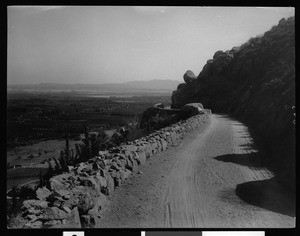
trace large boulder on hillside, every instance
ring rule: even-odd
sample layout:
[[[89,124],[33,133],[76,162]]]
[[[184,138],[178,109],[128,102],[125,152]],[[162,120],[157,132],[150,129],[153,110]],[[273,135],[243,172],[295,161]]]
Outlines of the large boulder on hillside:
[[[164,108],[164,107],[163,103],[156,103],[158,104],[154,104],[153,107],[158,108]]]
[[[214,54],[213,59],[216,59],[225,52],[221,51],[223,50],[220,50],[218,51]]]
[[[187,70],[185,74],[183,75],[184,81],[188,84],[189,84],[193,81],[196,80],[197,77],[195,75],[191,70]]]
[[[202,104],[200,103],[189,103],[185,105],[180,109],[181,111],[181,115],[180,115],[182,119],[186,119],[190,117],[194,116],[198,114],[204,114],[205,112]]]

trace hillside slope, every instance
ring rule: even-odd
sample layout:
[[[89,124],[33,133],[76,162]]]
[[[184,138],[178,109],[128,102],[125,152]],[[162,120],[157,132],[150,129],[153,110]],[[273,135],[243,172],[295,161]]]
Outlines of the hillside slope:
[[[212,109],[213,112],[222,112],[232,114],[246,122],[258,135],[261,140],[261,144],[266,151],[269,163],[278,176],[279,180],[294,190],[295,184],[295,126],[293,123],[293,107],[295,104],[295,28],[294,17],[287,19],[281,19],[278,25],[273,27],[262,36],[252,38],[246,43],[239,47],[235,47],[225,52],[219,50],[214,54],[213,59],[208,60],[202,71],[196,78],[179,85],[177,89],[172,95],[172,108],[179,108],[187,103],[194,102],[200,102],[206,107]]]

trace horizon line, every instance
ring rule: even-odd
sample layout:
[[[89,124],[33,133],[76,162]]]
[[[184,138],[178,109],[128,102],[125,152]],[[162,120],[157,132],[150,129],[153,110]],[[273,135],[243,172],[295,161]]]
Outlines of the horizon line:
[[[35,83],[21,84],[23,83],[13,84],[6,84],[9,85],[37,85],[52,84],[69,85],[95,85],[112,84],[121,84],[135,82],[142,82],[159,81],[172,81],[181,82],[180,80],[174,79],[154,79],[150,80],[135,80],[123,82],[114,82],[108,83],[110,82],[100,83],[69,83],[51,82]]]

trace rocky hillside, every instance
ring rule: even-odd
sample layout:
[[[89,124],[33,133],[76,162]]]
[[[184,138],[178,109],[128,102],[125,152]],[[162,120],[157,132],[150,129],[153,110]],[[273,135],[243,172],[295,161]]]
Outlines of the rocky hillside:
[[[239,47],[235,47],[227,51],[217,51],[214,55],[212,59],[208,60],[199,75],[195,76],[192,71],[187,71],[184,77],[185,83],[179,84],[176,91],[172,93],[172,108],[181,108],[185,103],[200,102],[206,107],[212,109],[213,112],[222,112],[232,114],[246,122],[249,126],[261,138],[261,144],[266,151],[269,163],[274,170],[278,175],[279,179],[293,189],[295,181],[295,127],[294,123],[295,87],[295,26],[294,17],[287,19],[281,19],[278,25],[273,27],[262,35],[251,39],[247,42]]]

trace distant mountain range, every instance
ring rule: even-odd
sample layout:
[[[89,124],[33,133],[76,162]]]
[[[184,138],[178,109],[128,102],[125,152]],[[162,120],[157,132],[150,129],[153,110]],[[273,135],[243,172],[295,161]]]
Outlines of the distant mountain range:
[[[79,92],[86,91],[109,92],[123,92],[146,91],[171,91],[175,90],[180,82],[176,80],[162,80],[154,79],[156,80],[144,81],[133,81],[122,83],[117,83],[95,84],[69,84],[49,83],[45,83],[25,85],[8,85],[7,88],[8,91],[68,91],[77,91]]]

